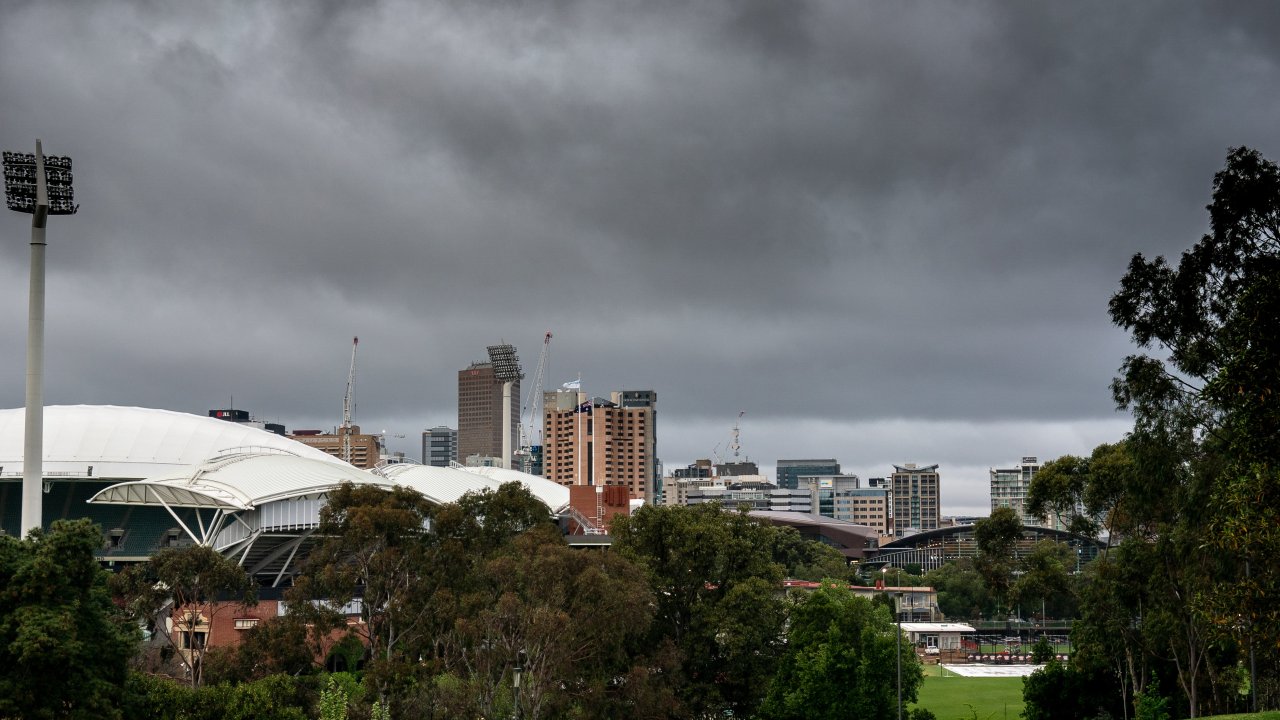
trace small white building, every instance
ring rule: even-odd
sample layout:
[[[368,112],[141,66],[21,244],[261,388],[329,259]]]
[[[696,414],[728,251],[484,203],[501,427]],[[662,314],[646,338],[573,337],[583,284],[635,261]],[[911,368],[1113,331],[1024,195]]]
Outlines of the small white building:
[[[901,627],[906,634],[913,646],[923,649],[936,648],[943,651],[952,650],[959,651],[962,647],[962,637],[966,634],[973,634],[976,630],[971,626],[959,623],[935,622],[902,622]]]

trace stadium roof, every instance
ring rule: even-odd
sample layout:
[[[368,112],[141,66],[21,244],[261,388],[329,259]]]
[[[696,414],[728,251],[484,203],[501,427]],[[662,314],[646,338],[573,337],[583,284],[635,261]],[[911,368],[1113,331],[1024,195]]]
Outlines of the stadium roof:
[[[88,477],[111,479],[140,479],[192,466],[233,449],[285,451],[300,457],[341,465],[347,464],[321,451],[285,437],[251,426],[208,417],[166,410],[131,407],[76,405],[72,406],[47,406],[44,411],[43,467],[45,476]],[[25,429],[25,409],[0,409],[0,466],[16,469],[20,475],[23,458]]]
[[[790,511],[761,511],[749,511],[750,516],[766,520],[775,525],[784,525],[794,527],[804,536],[816,536],[828,539],[841,546],[842,554],[854,559],[863,557],[867,549],[872,546],[880,535],[876,529],[824,516]]]
[[[471,491],[496,490],[502,483],[518,481],[553,512],[559,512],[569,504],[569,489],[544,478],[513,470],[491,467],[471,467],[466,469],[428,466],[405,463],[384,466],[376,472],[391,481],[415,489],[434,502],[441,504],[455,502],[464,494]]]
[[[412,488],[437,504],[457,502],[465,493],[497,489],[503,482],[520,482],[555,513],[568,504],[568,489],[538,477],[515,471],[486,472],[426,466],[407,463],[382,466],[374,472],[360,470],[347,464],[302,457],[280,450],[232,451],[191,466],[175,468],[141,479],[116,484],[102,490],[90,499],[90,503],[199,508],[233,512],[252,509],[276,500],[319,496],[346,482],[390,487],[396,485]]]
[[[231,512],[249,509],[274,500],[302,497],[326,492],[345,482],[386,484],[375,476],[344,463],[336,463],[277,452],[233,453],[213,458],[201,464],[152,476],[145,479],[113,485],[97,493],[89,502],[107,504],[147,505],[219,509]]]

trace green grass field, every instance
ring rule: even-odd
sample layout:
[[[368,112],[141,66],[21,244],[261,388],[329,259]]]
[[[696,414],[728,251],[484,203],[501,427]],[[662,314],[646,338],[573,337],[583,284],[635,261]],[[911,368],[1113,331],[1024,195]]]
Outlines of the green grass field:
[[[923,707],[933,712],[939,720],[1016,720],[1020,717],[1024,704],[1022,698],[1023,678],[967,678],[950,675],[942,678],[939,674],[939,666],[925,666],[926,677],[919,693],[919,702],[906,708]]]
[[[952,675],[940,676],[940,666],[930,665],[924,667],[925,679],[919,693],[919,703],[905,707],[907,711],[914,707],[923,707],[932,711],[939,720],[1019,720],[1024,705],[1022,698],[1022,678],[965,678]],[[1215,716],[1203,720],[1280,720],[1280,712],[1272,711],[1250,714]]]

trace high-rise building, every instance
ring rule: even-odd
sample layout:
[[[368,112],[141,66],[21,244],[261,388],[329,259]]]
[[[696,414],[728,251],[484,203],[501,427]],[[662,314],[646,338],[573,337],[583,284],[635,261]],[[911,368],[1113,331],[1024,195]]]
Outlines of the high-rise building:
[[[840,475],[840,464],[834,459],[779,459],[776,468],[777,485],[781,488],[795,489],[800,487],[799,478],[803,476]]]
[[[891,523],[894,514],[892,489],[888,478],[882,477],[872,477],[867,479],[867,488],[880,488],[886,490],[887,512],[887,520]]]
[[[473,456],[489,458],[502,458],[504,445],[503,428],[503,381],[499,379],[491,362],[477,362],[458,372],[458,405],[457,458],[463,459]],[[516,405],[511,415],[511,423],[506,429],[510,438],[509,445],[512,449],[519,447],[519,416],[520,380],[512,380],[512,397]]]
[[[422,432],[422,464],[437,467],[448,467],[450,463],[458,461],[458,430],[444,426],[437,426]]]
[[[653,438],[654,452],[653,451],[651,478],[648,491],[648,500],[652,502],[660,499],[662,488],[662,463],[656,455],[657,419],[657,412],[656,408],[657,398],[656,392],[651,390],[625,390],[611,393],[611,399],[623,408],[647,408],[651,410],[649,418],[649,435]]]
[[[1001,507],[1011,507],[1020,517],[1024,525],[1047,526],[1046,519],[1028,515],[1024,509],[1031,482],[1041,467],[1036,456],[1024,456],[1018,466],[1009,468],[989,468],[991,510]]]
[[[714,464],[714,474],[717,476],[737,476],[760,475],[757,463],[749,460],[736,460],[728,462]]]
[[[731,510],[746,506],[751,510],[811,513],[811,495],[807,490],[779,488],[761,475],[745,476],[719,476],[709,480],[709,484],[686,486],[682,493],[683,500],[679,504],[689,505],[716,502]],[[681,480],[682,484],[701,481]]]
[[[332,433],[324,433],[319,430],[296,430],[288,437],[344,460],[344,434],[349,433],[350,463],[356,467],[366,469],[373,469],[381,459],[382,451],[381,438],[376,435],[361,433],[359,425],[352,425],[349,430],[341,427]]]
[[[700,459],[682,468],[675,468],[670,475],[663,478],[660,498],[655,492],[655,504],[685,505],[691,481],[694,487],[710,485],[714,476],[712,461],[708,459]],[[700,483],[694,481],[707,481]]]
[[[888,490],[884,487],[861,488],[857,475],[828,475],[824,476],[801,476],[800,481],[803,486],[809,488],[814,497],[814,506],[818,514],[840,520],[876,529],[880,534],[887,534],[889,517],[888,506]]]
[[[914,531],[932,530],[939,528],[940,510],[940,487],[938,465],[924,466],[909,463],[895,466],[895,470],[890,479],[893,499],[893,535],[901,537]]]
[[[583,485],[626,486],[632,498],[652,502],[658,469],[654,426],[656,409],[656,394],[651,391],[625,391],[612,393],[611,399],[591,398],[576,389],[544,393],[543,477],[566,486]],[[622,404],[630,397],[629,406]]]
[[[713,467],[710,459],[699,459],[684,468],[678,468],[674,469],[671,477],[674,479],[685,478],[709,478],[713,476]]]

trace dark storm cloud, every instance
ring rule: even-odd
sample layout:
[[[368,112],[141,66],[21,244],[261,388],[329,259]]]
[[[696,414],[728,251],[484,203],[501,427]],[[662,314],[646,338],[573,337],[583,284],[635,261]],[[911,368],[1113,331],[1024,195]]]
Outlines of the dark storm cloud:
[[[153,405],[199,412],[229,400],[291,425],[336,425],[353,335],[360,335],[360,416],[411,437],[422,426],[454,422],[455,373],[500,338],[517,344],[531,373],[545,329],[554,331],[549,387],[582,373],[590,391],[651,386],[660,396],[663,457],[676,465],[706,454],[743,408],[760,426],[756,456],[835,455],[856,469],[893,461],[952,464],[973,500],[986,477],[975,469],[1032,454],[1052,457],[1121,432],[1105,386],[1130,345],[1107,321],[1105,305],[1131,253],[1177,254],[1203,233],[1211,179],[1230,145],[1248,144],[1278,158],[1279,12],[1271,5],[750,2],[563,2],[8,3],[0,11],[0,124],[5,148],[24,150],[35,136],[76,161],[80,216],[54,219],[50,233],[49,401]],[[0,251],[7,308],[0,330],[15,340],[25,334],[25,225],[10,215]],[[21,356],[0,359],[0,400],[21,405]]]

